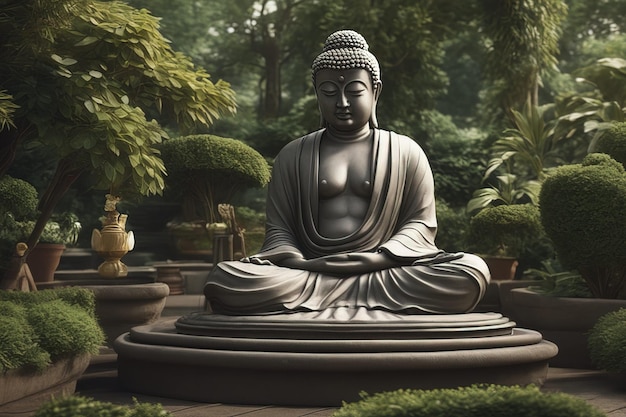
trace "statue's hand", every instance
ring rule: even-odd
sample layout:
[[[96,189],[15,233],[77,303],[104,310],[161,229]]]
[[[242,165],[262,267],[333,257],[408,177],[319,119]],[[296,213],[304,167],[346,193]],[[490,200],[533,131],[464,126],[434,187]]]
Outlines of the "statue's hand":
[[[248,263],[250,263],[260,265],[273,265],[272,262],[266,259],[261,259],[255,256],[249,256],[251,257],[246,257],[241,259],[241,262]]]
[[[391,268],[397,264],[392,258],[383,253],[379,253],[357,252],[359,253],[342,254],[330,255],[318,258],[306,259],[298,257],[294,257],[281,260],[281,266],[317,272],[322,272],[335,275],[350,275],[371,272],[379,270]]]

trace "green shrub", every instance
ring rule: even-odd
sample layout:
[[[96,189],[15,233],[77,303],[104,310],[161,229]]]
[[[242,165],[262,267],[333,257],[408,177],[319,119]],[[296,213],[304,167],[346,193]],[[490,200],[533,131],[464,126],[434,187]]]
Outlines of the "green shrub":
[[[140,403],[136,399],[133,406],[116,405],[109,402],[101,402],[88,397],[78,396],[72,396],[49,401],[40,407],[35,413],[33,417],[74,417],[78,416],[83,417],[167,417],[172,415],[159,404]]]
[[[50,362],[50,355],[39,346],[37,336],[28,322],[26,308],[15,303],[7,301],[0,301],[0,373],[13,369],[24,368],[33,368],[39,370],[44,369]]]
[[[588,341],[590,356],[594,365],[601,369],[616,372],[626,372],[626,308],[621,309],[607,314],[601,317],[592,329],[588,336]]]
[[[355,403],[344,404],[332,417],[483,417],[487,416],[500,417],[598,417],[606,415],[583,400],[563,393],[542,393],[536,386],[520,387],[512,387],[491,385],[448,389],[424,390],[401,390],[368,396],[364,395],[363,399]]]
[[[469,239],[471,244],[478,252],[489,255],[508,256],[516,257],[523,251],[524,247],[530,240],[539,238],[542,233],[539,210],[536,206],[529,204],[512,204],[487,207],[478,212],[470,221]]]
[[[609,155],[614,159],[626,167],[626,122],[615,122],[599,137],[593,148],[594,152],[604,153]]]
[[[104,341],[104,335],[95,317],[95,297],[92,291],[82,288],[64,288],[34,292],[0,291],[0,371],[24,367],[45,368],[51,361],[64,356],[79,353],[96,353]]]
[[[269,182],[270,170],[267,161],[254,149],[238,140],[210,135],[192,135],[166,141],[161,146],[161,155],[168,172],[166,180],[168,192],[179,195],[183,201],[183,214],[185,222],[201,219],[209,223],[217,222],[217,204],[230,202],[235,192],[250,187],[263,187]]]
[[[552,241],[557,255],[564,268],[578,270],[587,283],[594,297],[609,298],[616,298],[624,295],[626,267],[626,217],[622,214],[626,203],[626,175],[622,165],[605,154],[589,154],[582,163],[559,167],[545,180],[540,195],[541,219],[545,231]]]
[[[33,219],[37,212],[38,196],[36,189],[29,183],[23,180],[15,178],[5,175],[0,178],[0,213],[3,213],[3,217],[7,213],[11,213],[16,220]]]
[[[104,340],[104,334],[96,319],[87,312],[77,306],[69,304],[60,299],[40,303],[30,308],[28,312],[28,319],[30,324],[39,336],[40,345],[55,359],[67,355],[83,353],[97,353]]]
[[[27,307],[32,305],[59,299],[71,304],[79,307],[89,314],[90,316],[95,317],[95,297],[93,292],[87,289],[78,287],[65,287],[52,290],[45,290],[34,292],[8,291],[0,291],[0,301],[11,301]]]

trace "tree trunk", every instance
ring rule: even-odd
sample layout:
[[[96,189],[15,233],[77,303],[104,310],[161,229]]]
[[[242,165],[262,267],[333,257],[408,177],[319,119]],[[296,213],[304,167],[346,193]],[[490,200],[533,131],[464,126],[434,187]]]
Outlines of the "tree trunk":
[[[263,50],[263,56],[265,63],[265,92],[262,111],[260,116],[264,119],[273,119],[278,117],[280,113],[281,97],[281,56],[280,47],[276,38],[270,37],[264,41]]]

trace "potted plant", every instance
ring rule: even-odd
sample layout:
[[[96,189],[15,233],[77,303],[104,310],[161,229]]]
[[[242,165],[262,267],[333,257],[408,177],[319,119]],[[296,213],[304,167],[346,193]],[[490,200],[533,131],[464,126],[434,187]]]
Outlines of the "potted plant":
[[[161,154],[168,173],[166,180],[167,192],[171,197],[181,201],[182,217],[167,224],[175,239],[177,249],[188,256],[198,255],[205,256],[211,253],[212,240],[211,235],[215,230],[224,230],[227,226],[222,223],[218,211],[218,205],[231,202],[235,193],[251,187],[263,187],[269,182],[270,170],[267,162],[257,151],[240,141],[233,139],[204,134],[186,136],[170,140],[161,145]]]
[[[41,402],[59,395],[67,395],[73,393],[77,380],[88,366],[91,355],[97,353],[104,340],[104,335],[95,317],[95,301],[93,292],[80,288],[65,288],[33,292],[0,291],[0,333],[3,339],[0,348],[0,414],[15,415],[34,411]]]
[[[15,245],[19,242],[26,242],[35,225],[35,220],[38,215],[37,206],[37,190],[29,183],[20,179],[5,176],[0,179],[0,211],[7,214],[0,221],[0,238],[3,255],[0,255],[1,260],[9,259],[15,250]],[[81,227],[77,217],[71,213],[64,213],[54,217],[46,223],[38,242],[31,250],[28,266],[36,282],[48,282],[53,280],[54,274],[66,245],[76,244]],[[0,266],[0,270],[4,270],[7,266]]]
[[[61,257],[67,246],[76,244],[81,227],[81,224],[73,213],[63,213],[57,216],[53,216],[51,220],[47,222],[39,240],[35,246],[30,252],[27,263],[33,275],[35,282],[49,282],[54,280],[54,274],[59,264]],[[23,240],[27,239],[33,228],[35,223],[33,220],[23,225],[28,232],[23,234]]]
[[[473,216],[470,221],[469,240],[474,249],[483,257],[489,266],[493,279],[513,279],[518,265],[517,257],[527,243],[541,235],[542,231],[540,222],[539,209],[531,204],[511,204],[486,207]]]
[[[554,342],[559,346],[559,353],[551,363],[558,366],[592,368],[587,345],[587,334],[602,315],[626,306],[626,218],[622,215],[626,202],[626,174],[622,165],[606,154],[595,153],[587,156],[581,163],[559,167],[545,180],[540,195],[541,220],[547,235],[553,242],[557,258],[563,269],[556,271],[570,282],[580,276],[588,290],[589,296],[584,298],[550,296],[534,289],[518,289],[512,291],[513,309],[515,313],[511,318],[521,326],[532,328],[541,332],[545,338]],[[566,273],[574,270],[576,274]]]

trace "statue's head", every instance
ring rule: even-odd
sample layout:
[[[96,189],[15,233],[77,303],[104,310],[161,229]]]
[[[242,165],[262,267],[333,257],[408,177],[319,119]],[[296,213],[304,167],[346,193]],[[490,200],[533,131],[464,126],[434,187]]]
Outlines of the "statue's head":
[[[369,47],[363,36],[356,32],[351,30],[343,30],[332,33],[326,40],[322,52],[316,57],[312,65],[312,70],[313,84],[319,98],[318,83],[318,73],[321,71],[344,71],[357,70],[351,72],[364,72],[368,74],[369,82],[374,95],[369,121],[370,127],[377,127],[376,110],[376,103],[382,87],[381,74],[379,64],[375,56],[369,51]],[[322,113],[322,125],[326,127],[327,123]]]

